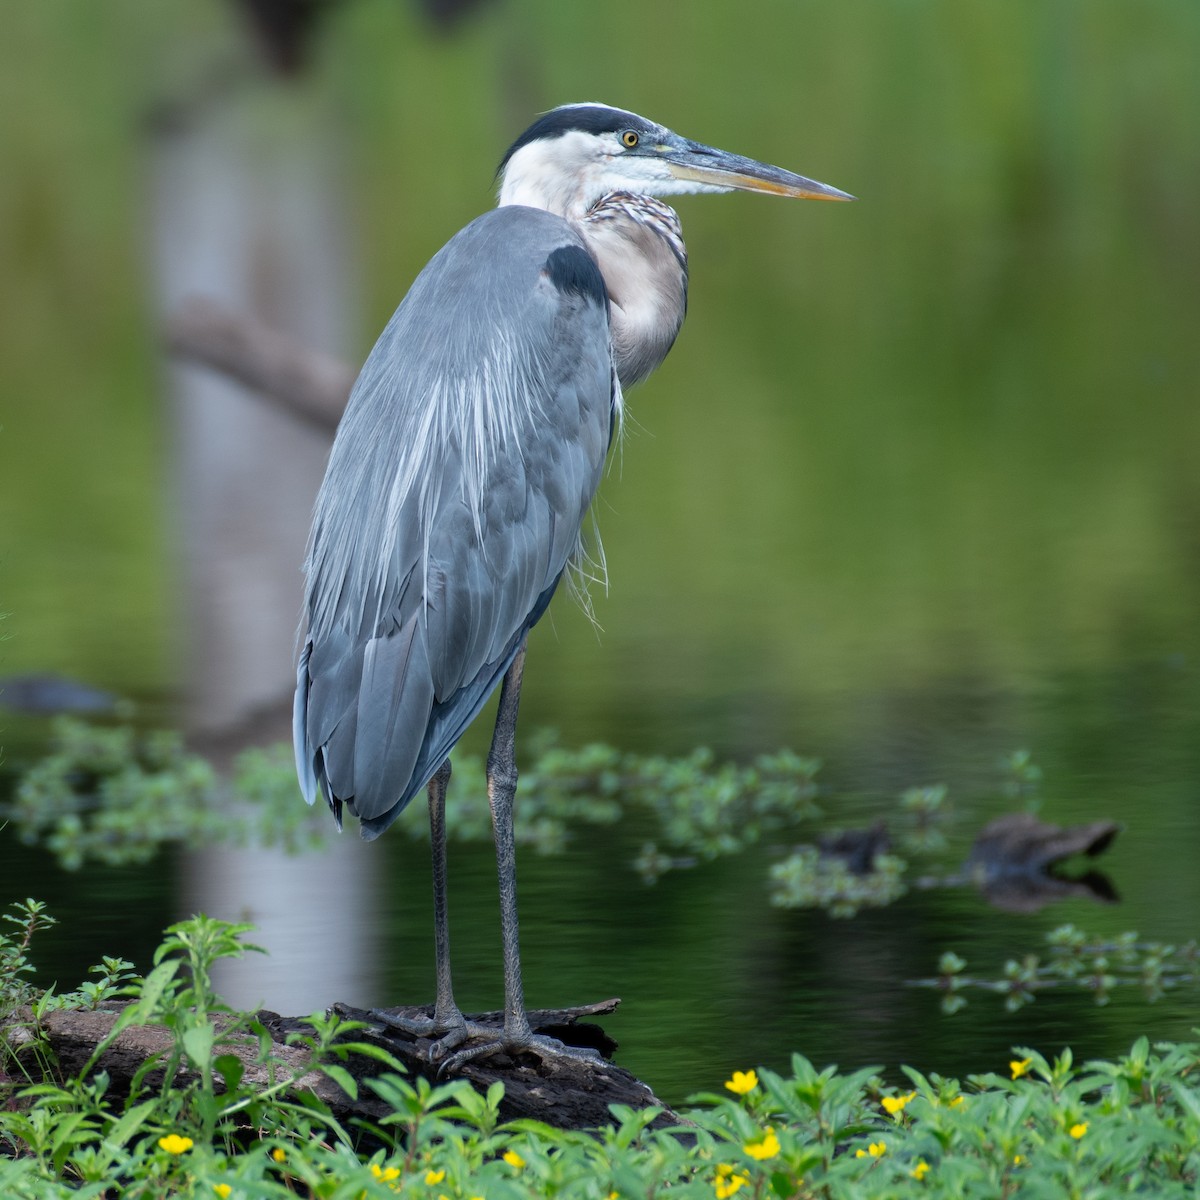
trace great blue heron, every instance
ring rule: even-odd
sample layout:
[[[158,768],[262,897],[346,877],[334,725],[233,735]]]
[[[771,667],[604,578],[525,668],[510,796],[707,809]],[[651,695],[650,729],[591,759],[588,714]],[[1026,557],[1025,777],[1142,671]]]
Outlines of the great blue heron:
[[[558,107],[539,118],[509,149],[499,168],[499,206],[465,227],[424,267],[362,368],[339,428],[316,506],[307,564],[307,637],[299,659],[294,741],[301,787],[310,805],[322,790],[340,826],[343,805],[358,817],[367,840],[383,832],[421,788],[428,785],[435,899],[436,1005],[431,1020],[406,1023],[413,1032],[439,1037],[430,1055],[437,1059],[483,1031],[467,1023],[453,1000],[447,923],[444,797],[450,774],[449,753],[499,683],[502,692],[486,771],[499,872],[505,991],[503,1038],[454,1056],[541,1046],[526,1016],[519,963],[513,813],[516,778],[514,739],[526,641],[573,558],[581,553],[580,532],[622,412],[622,389],[642,380],[664,359],[681,327],[686,308],[687,260],[678,216],[655,196],[748,189],[804,199],[848,200],[848,194],[781,169],[696,143],[636,114],[595,103]]]

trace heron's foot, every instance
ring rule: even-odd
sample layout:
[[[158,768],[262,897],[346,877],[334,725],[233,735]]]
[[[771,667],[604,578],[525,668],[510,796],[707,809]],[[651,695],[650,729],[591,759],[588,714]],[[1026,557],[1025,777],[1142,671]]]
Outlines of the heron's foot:
[[[478,1046],[472,1046],[463,1061],[486,1055],[504,1046],[498,1026],[467,1020],[456,1007],[449,1011],[435,1012],[429,1017],[408,1016],[377,1009],[369,1010],[369,1015],[387,1027],[420,1038],[433,1039],[428,1049],[428,1059],[431,1065],[441,1064],[438,1073],[445,1073],[447,1056],[468,1042],[476,1042]]]
[[[400,1031],[413,1037],[433,1039],[428,1050],[428,1060],[442,1077],[454,1074],[468,1063],[500,1053],[512,1056],[531,1052],[546,1060],[565,1058],[591,1062],[603,1062],[603,1055],[595,1048],[572,1046],[546,1034],[535,1034],[527,1027],[516,1034],[506,1033],[501,1024],[468,1020],[456,1009],[425,1017],[398,1014],[379,1009],[368,1010],[368,1016],[386,1027]]]
[[[454,1074],[468,1063],[500,1053],[515,1056],[522,1053],[531,1052],[546,1060],[566,1058],[596,1063],[603,1061],[603,1057],[595,1048],[571,1046],[553,1037],[530,1032],[514,1037],[498,1036],[495,1027],[465,1022],[471,1035],[471,1042],[441,1062],[437,1073],[443,1077]]]
[[[430,1062],[437,1062],[449,1052],[487,1028],[468,1023],[458,1008],[454,1008],[448,1012],[436,1013],[429,1017],[411,1017],[376,1009],[368,1010],[371,1017],[388,1027],[420,1038],[437,1038],[430,1047]]]

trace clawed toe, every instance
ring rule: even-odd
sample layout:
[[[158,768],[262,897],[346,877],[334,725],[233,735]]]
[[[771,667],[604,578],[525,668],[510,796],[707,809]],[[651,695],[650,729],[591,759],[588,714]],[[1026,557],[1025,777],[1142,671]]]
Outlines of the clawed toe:
[[[593,1062],[601,1061],[603,1057],[595,1048],[571,1046],[551,1036],[533,1033],[527,1026],[516,1034],[506,1033],[496,1024],[467,1020],[458,1010],[439,1016],[436,1011],[429,1017],[403,1015],[380,1009],[369,1009],[367,1015],[384,1026],[416,1038],[431,1039],[428,1049],[428,1062],[440,1079],[452,1076],[469,1063],[503,1053],[514,1057],[523,1053],[534,1053],[544,1060],[564,1058]]]
[[[503,1041],[493,1039],[489,1041],[481,1041],[476,1044],[468,1045],[441,1061],[437,1067],[438,1078],[446,1078],[455,1074],[468,1063],[480,1059],[489,1057],[498,1051],[505,1049]]]
[[[369,1009],[369,1016],[389,1028],[398,1030],[415,1037],[428,1038],[437,1038],[430,1047],[430,1062],[436,1062],[476,1033],[460,1013],[455,1012],[448,1016],[439,1017],[436,1013],[430,1017],[408,1017],[378,1009]]]
[[[423,1018],[404,1017],[381,1009],[373,1008],[366,1011],[371,1018],[389,1028],[398,1030],[419,1037],[428,1037],[438,1032],[434,1017]]]
[[[432,1043],[429,1049],[429,1058],[431,1063],[440,1063],[447,1055],[468,1040],[472,1036],[465,1021],[447,1031],[436,1041]]]
[[[519,1049],[530,1050],[545,1059],[565,1058],[594,1063],[603,1062],[603,1057],[596,1048],[572,1046],[547,1035],[533,1035],[527,1044],[523,1044]]]
[[[487,1039],[466,1046],[441,1062],[438,1068],[438,1077],[449,1077],[470,1062],[488,1057],[499,1052],[514,1056],[524,1052],[531,1052],[544,1059],[569,1058],[592,1062],[602,1061],[602,1055],[593,1048],[570,1046],[557,1039],[544,1035],[531,1034],[513,1039],[496,1038],[488,1036],[494,1031],[484,1029],[483,1036]]]

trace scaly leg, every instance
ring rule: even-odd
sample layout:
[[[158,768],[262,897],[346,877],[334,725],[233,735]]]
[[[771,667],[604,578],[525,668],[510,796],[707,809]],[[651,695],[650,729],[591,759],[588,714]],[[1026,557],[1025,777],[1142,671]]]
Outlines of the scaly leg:
[[[488,794],[492,815],[497,857],[505,986],[504,1029],[500,1039],[496,1039],[493,1031],[488,1031],[489,1040],[480,1045],[468,1046],[447,1059],[440,1070],[444,1074],[452,1072],[467,1062],[500,1049],[510,1052],[532,1050],[536,1052],[594,1059],[600,1057],[595,1050],[568,1047],[558,1040],[533,1033],[525,1007],[520,962],[515,859],[514,810],[517,775],[515,756],[516,725],[526,649],[523,643],[502,682],[495,730],[487,762]],[[477,1031],[468,1023],[473,1038]]]
[[[497,857],[505,990],[504,1044],[510,1048],[528,1045],[533,1037],[525,1008],[520,962],[516,880],[514,813],[517,772],[515,757],[516,726],[526,649],[523,643],[503,681],[494,734],[487,762],[487,780]]]
[[[447,870],[447,840],[445,816],[445,795],[451,772],[450,762],[448,758],[429,783],[429,801],[434,899],[436,981],[436,998],[434,1022],[439,1031],[448,1031],[464,1024],[464,1019],[453,998],[449,940]]]
[[[422,1019],[406,1018],[372,1009],[372,1015],[390,1026],[418,1036],[444,1035],[430,1048],[431,1059],[439,1059],[470,1037],[467,1024],[453,997],[449,942],[447,886],[447,844],[445,814],[445,796],[451,773],[451,765],[448,758],[431,779],[428,786],[434,899],[436,986],[435,1012],[432,1018]]]

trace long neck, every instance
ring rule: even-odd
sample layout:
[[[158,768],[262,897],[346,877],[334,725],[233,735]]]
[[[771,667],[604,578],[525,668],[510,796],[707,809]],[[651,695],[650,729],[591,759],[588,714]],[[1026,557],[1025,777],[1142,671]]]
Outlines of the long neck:
[[[680,222],[673,209],[650,196],[628,193],[611,193],[591,207],[581,221],[576,222],[603,275],[611,304],[611,327],[617,372],[623,388],[642,381],[665,359],[680,329],[686,312],[688,270]]]
[[[596,156],[593,140],[578,132],[570,132],[551,142],[539,141],[530,143],[513,154],[504,167],[498,199],[499,206],[519,205],[543,209],[577,223],[584,215],[591,201],[603,194],[604,161]]]
[[[594,138],[573,131],[552,142],[533,142],[514,153],[504,168],[498,204],[541,208],[563,218],[579,230],[602,272],[611,302],[611,329],[618,375],[624,388],[643,380],[662,362],[678,334],[686,311],[687,259],[678,215],[667,204],[638,191],[607,191],[604,182],[612,167],[596,154]]]

